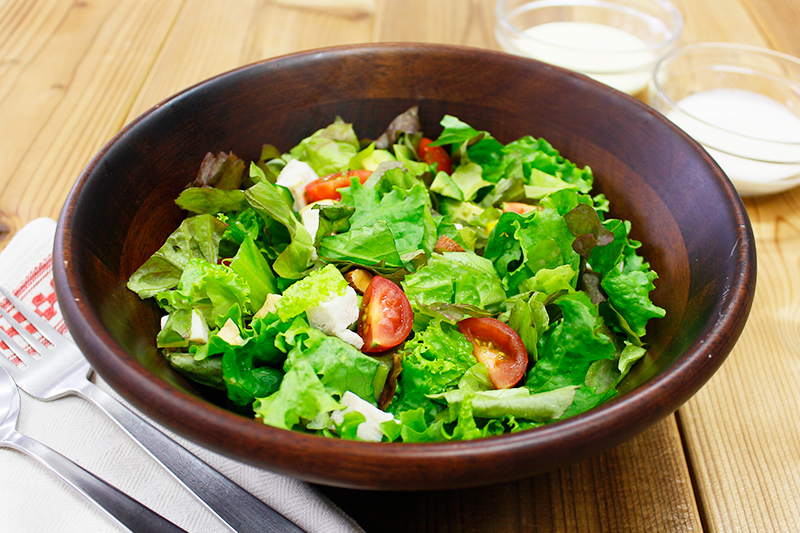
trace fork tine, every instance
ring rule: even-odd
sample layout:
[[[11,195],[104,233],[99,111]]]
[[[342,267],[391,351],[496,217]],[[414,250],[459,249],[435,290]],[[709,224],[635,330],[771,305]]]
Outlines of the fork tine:
[[[55,345],[65,338],[42,317],[20,300],[4,287],[0,286],[0,293],[22,314],[24,318],[36,328],[38,332]],[[35,350],[41,354],[46,349],[40,341],[33,336],[23,327],[17,328],[15,328]],[[0,307],[0,312],[11,322],[9,313]]]
[[[13,340],[11,336],[7,334],[4,330],[0,329],[0,340],[4,341],[11,351],[19,357],[27,366],[33,361],[33,357],[22,347]],[[6,362],[1,360],[7,360],[11,367],[7,366],[5,367],[10,371],[12,366],[15,370],[17,366],[4,356],[0,354],[0,363],[4,363]]]
[[[41,355],[47,348],[37,339],[21,324],[15,320],[12,319],[11,313],[0,307],[0,315],[2,315],[14,329],[35,351]],[[0,337],[8,343],[11,338],[4,331],[2,336]]]

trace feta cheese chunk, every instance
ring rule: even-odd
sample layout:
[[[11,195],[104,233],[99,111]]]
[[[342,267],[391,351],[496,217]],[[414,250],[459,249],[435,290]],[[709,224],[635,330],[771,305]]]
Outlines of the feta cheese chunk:
[[[363,414],[366,420],[359,425],[356,432],[357,437],[362,440],[372,442],[381,442],[383,435],[379,425],[384,422],[394,420],[393,415],[385,412],[351,392],[345,390],[340,402],[346,409],[331,412],[331,419],[337,424],[341,424],[344,419],[344,415],[354,411]]]
[[[209,340],[209,329],[205,319],[201,313],[196,309],[192,309],[191,320],[191,325],[190,336],[187,340],[192,343],[203,344],[207,343]]]
[[[231,345],[237,346],[243,344],[243,339],[241,338],[239,330],[235,322],[234,322],[229,318],[217,334],[219,338]]]
[[[266,316],[270,313],[276,313],[276,306],[277,302],[281,299],[281,296],[277,294],[268,294],[264,303],[260,309],[254,314],[253,318],[256,319],[262,318]]]
[[[294,199],[294,211],[299,211],[306,206],[306,202],[304,192],[307,184],[319,178],[319,177],[309,164],[298,160],[291,160],[282,170],[277,178],[276,184],[287,188],[291,193]]]
[[[311,236],[314,240],[319,227],[320,213],[319,209],[305,209],[300,212],[302,225],[304,226]]]
[[[364,342],[358,334],[347,328],[359,318],[358,298],[354,289],[348,285],[343,296],[335,296],[314,307],[307,309],[306,314],[311,326],[329,335],[336,336],[360,350]]]
[[[315,240],[316,234],[319,227],[320,213],[318,209],[312,209],[304,208],[300,213],[302,225],[303,225],[310,235],[313,243]],[[315,246],[312,250],[312,260],[317,260],[317,252]]]

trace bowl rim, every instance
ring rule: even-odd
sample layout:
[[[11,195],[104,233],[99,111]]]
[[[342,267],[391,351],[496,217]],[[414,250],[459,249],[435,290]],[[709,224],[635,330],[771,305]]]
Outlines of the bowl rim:
[[[720,315],[712,330],[706,329],[665,372],[651,377],[633,390],[580,415],[531,430],[470,441],[429,443],[371,443],[334,439],[271,427],[226,410],[179,389],[157,377],[124,350],[105,328],[99,316],[82,297],[83,286],[69,265],[76,252],[71,245],[71,215],[93,171],[115,144],[147,117],[170,102],[231,74],[292,58],[357,52],[372,55],[390,52],[473,54],[494,55],[507,61],[540,62],[498,51],[463,46],[422,43],[368,43],[321,48],[269,58],[232,69],[195,84],[161,101],[123,127],[90,161],[71,190],[59,217],[55,241],[53,266],[56,290],[64,318],[76,341],[100,376],[124,397],[153,419],[199,444],[238,460],[312,482],[354,488],[419,490],[432,488],[393,484],[391,480],[381,486],[365,486],[354,476],[334,479],[315,473],[282,466],[265,466],[258,458],[237,453],[199,433],[210,426],[252,436],[261,450],[282,447],[300,451],[310,449],[342,458],[351,457],[355,449],[360,456],[386,461],[405,460],[421,465],[473,462],[487,463],[513,452],[550,448],[567,440],[572,443],[560,452],[577,460],[593,455],[628,439],[672,413],[702,386],[720,366],[739,337],[752,304],[756,272],[754,239],[747,214],[736,190],[715,162],[697,143],[658,112],[633,97],[616,91],[583,75],[548,65],[544,66],[593,85],[599,90],[612,92],[670,128],[687,143],[692,144],[716,176],[737,221],[738,247],[730,252],[738,267],[727,298],[716,306]],[[448,486],[463,487],[487,484],[479,479],[471,481],[463,480]],[[586,447],[578,444],[604,437],[605,447]],[[519,479],[520,474],[508,473],[505,480]],[[171,418],[171,412],[189,417]],[[203,421],[195,419],[198,412],[203,412]],[[142,396],[148,399],[148,405],[141,405]],[[669,402],[661,400],[666,392]],[[614,421],[626,421],[615,426]]]

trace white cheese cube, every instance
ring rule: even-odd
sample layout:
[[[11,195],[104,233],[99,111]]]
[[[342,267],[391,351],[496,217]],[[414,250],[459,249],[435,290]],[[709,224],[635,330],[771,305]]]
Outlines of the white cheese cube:
[[[206,321],[202,314],[195,309],[192,308],[190,337],[187,340],[194,343],[203,344],[207,343],[209,339],[209,329]]]
[[[382,441],[383,433],[380,428],[381,423],[394,420],[393,415],[385,412],[351,392],[347,390],[343,395],[340,402],[346,409],[331,412],[331,418],[335,423],[340,424],[343,422],[345,414],[355,411],[360,413],[365,416],[365,421],[358,426],[356,434],[359,439],[371,442],[378,442]]]
[[[314,307],[309,308],[306,313],[311,326],[329,335],[336,336],[360,349],[363,345],[363,341],[360,336],[347,328],[358,319],[359,315],[358,297],[354,289],[348,285],[343,296],[335,296]]]
[[[268,294],[264,303],[260,309],[254,314],[253,318],[255,319],[262,318],[266,316],[270,313],[276,313],[276,306],[277,302],[281,299],[281,295],[275,294]]]
[[[302,223],[311,236],[314,240],[319,227],[320,213],[319,209],[303,209],[300,214]]]
[[[239,330],[236,324],[229,318],[217,334],[224,341],[231,345],[237,346],[243,344],[243,339],[241,338]]]

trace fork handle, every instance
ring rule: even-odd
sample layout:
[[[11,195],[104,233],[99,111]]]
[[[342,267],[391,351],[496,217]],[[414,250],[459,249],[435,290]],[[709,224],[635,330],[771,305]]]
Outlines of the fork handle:
[[[59,453],[40,442],[17,432],[12,432],[4,443],[38,460],[122,526],[135,533],[151,533],[155,531],[169,533],[187,533],[186,531],[119,490]]]
[[[76,392],[94,403],[102,410],[203,503],[215,515],[237,533],[306,533],[302,529],[203,461],[191,452],[88,380],[82,388]]]

